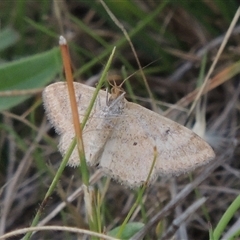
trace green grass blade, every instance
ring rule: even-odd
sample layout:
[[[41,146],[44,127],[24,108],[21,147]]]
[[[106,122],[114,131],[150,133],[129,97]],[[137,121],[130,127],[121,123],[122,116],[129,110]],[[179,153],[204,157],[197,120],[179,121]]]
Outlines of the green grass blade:
[[[42,87],[51,81],[52,81],[56,74],[60,72],[62,67],[58,47],[51,50],[40,54],[39,54],[16,61],[9,63],[4,64],[0,66],[0,91],[24,90]],[[0,97],[0,111],[13,107],[30,97],[25,95],[23,96],[14,96]]]
[[[224,231],[225,231],[227,225],[234,215],[239,208],[240,210],[240,194],[232,203],[228,208],[224,214],[223,215],[215,229],[213,233],[213,238],[214,240],[218,240],[223,232]]]

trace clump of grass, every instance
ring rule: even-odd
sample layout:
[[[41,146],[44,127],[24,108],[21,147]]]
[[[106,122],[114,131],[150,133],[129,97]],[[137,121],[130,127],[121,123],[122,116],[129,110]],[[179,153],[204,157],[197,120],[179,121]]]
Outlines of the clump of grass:
[[[141,200],[141,205],[133,212],[130,221],[144,224],[143,230],[137,234],[143,234],[150,239],[161,237],[166,238],[175,234],[179,239],[188,238],[208,239],[212,227],[212,238],[218,240],[224,230],[226,236],[230,236],[235,224],[236,199],[238,199],[239,171],[238,150],[235,150],[239,140],[238,126],[239,122],[237,104],[239,104],[239,89],[238,82],[239,62],[238,39],[239,27],[236,26],[210,78],[210,88],[205,105],[201,105],[198,109],[206,119],[205,137],[215,148],[217,156],[212,166],[193,173],[191,182],[187,176],[181,176],[171,182],[162,179],[146,190]],[[0,65],[0,98],[3,91],[10,90],[10,96],[4,95],[7,103],[19,96],[20,91],[40,88],[54,80],[53,75],[58,74],[56,78],[62,78],[59,53],[48,55],[54,67],[49,70],[39,63],[38,72],[34,66],[29,69],[29,60],[25,65],[18,59],[28,56],[33,56],[32,62],[38,54],[52,50],[57,44],[59,35],[63,34],[68,38],[75,77],[94,87],[113,47],[118,46],[108,77],[119,83],[122,78],[121,70],[124,65],[127,76],[139,69],[124,35],[98,1],[81,2],[71,1],[67,3],[57,1],[40,3],[27,0],[14,2],[0,1],[0,8],[2,9],[1,22],[2,29],[8,28],[13,40],[12,45],[3,43],[1,50],[1,61],[15,62],[11,65]],[[130,37],[142,66],[154,62],[143,70],[155,101],[159,100],[172,104],[182,99],[176,107],[182,107],[186,111],[170,110],[164,105],[157,105],[157,110],[167,110],[165,114],[183,124],[186,119],[187,106],[196,99],[197,92],[195,90],[203,57],[206,57],[204,76],[210,67],[218,49],[233,18],[238,5],[237,1],[226,2],[186,1],[165,1],[164,6],[157,2],[147,3],[143,1],[131,2],[104,1],[111,11],[124,26]],[[56,147],[56,137],[46,120],[41,103],[41,94],[36,93],[25,98],[24,102],[17,101],[12,105],[1,112],[1,134],[0,139],[1,200],[0,234],[24,227],[28,227],[41,203],[57,170],[61,158]],[[73,226],[82,229],[88,229],[83,201],[81,176],[77,170],[65,168],[54,194],[47,198],[38,226],[46,225]],[[90,182],[99,190],[94,199],[98,218],[102,227],[99,231],[108,232],[123,223],[136,198],[137,192],[129,190],[118,184],[101,178],[98,172],[94,173],[90,168],[91,174]],[[138,71],[128,82],[127,98],[142,100],[137,102],[149,108],[153,105]],[[67,229],[63,232],[38,231],[32,238],[54,238],[63,239],[71,238],[72,234]],[[189,207],[194,205],[203,195],[208,197],[203,207],[198,206],[191,211]],[[37,74],[25,76],[32,83],[24,82],[24,76],[20,71]],[[189,116],[190,122],[194,122],[196,111]],[[177,232],[172,231],[172,222],[177,225]],[[19,90],[15,96],[14,90]]]

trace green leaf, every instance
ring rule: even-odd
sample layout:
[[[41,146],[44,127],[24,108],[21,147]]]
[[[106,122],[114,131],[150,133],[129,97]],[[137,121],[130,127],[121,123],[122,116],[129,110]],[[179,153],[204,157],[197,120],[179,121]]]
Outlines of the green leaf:
[[[137,222],[131,222],[127,224],[126,225],[124,229],[120,238],[123,239],[128,239],[130,238],[141,229],[144,225],[143,223]],[[118,237],[117,235],[120,229],[120,227],[117,227],[108,232],[108,235],[114,237]]]
[[[1,51],[12,45],[13,45],[17,42],[19,38],[19,34],[14,30],[11,28],[6,28],[0,31],[0,51]]]
[[[57,73],[61,73],[62,65],[59,48],[55,48],[51,50],[40,54],[39,54],[16,61],[9,63],[4,64],[0,66],[0,91],[26,90],[31,89],[38,88],[42,87],[48,83],[53,80]],[[29,95],[24,95],[22,96],[15,96],[0,97],[0,111],[13,107],[30,97]],[[1,91],[0,95],[1,96]]]

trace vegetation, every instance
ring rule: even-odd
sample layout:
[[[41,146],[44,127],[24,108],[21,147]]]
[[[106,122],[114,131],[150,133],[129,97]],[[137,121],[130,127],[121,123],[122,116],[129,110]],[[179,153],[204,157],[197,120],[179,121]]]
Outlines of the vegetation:
[[[239,78],[240,66],[239,35],[240,31],[238,1],[234,0],[228,1],[215,0],[211,1],[174,1],[170,0],[158,1],[56,1],[38,1],[23,0],[19,1],[0,1],[1,17],[0,46],[0,120],[0,240],[2,235],[17,230],[22,231],[20,235],[14,232],[15,239],[30,238],[23,229],[31,225],[39,228],[30,239],[71,239],[77,235],[79,239],[87,239],[91,231],[96,233],[91,235],[91,239],[104,239],[99,233],[106,234],[105,239],[121,238],[128,239],[169,239],[174,235],[179,239],[238,239],[240,234],[239,213],[240,203],[239,199],[240,173],[239,152]],[[59,166],[63,158],[57,150],[58,137],[46,118],[42,103],[41,93],[44,87],[52,82],[64,80],[63,68],[58,42],[60,34],[64,36],[68,41],[75,80],[95,87],[115,46],[117,47],[106,78],[110,83],[119,85],[126,77],[131,76],[124,85],[127,99],[142,105],[193,129],[215,149],[216,157],[212,163],[191,173],[174,178],[160,178],[151,186],[133,190],[102,176],[96,168],[89,168],[90,186],[82,185],[82,175],[78,169],[65,167],[59,175]],[[45,232],[40,226],[49,226]]]

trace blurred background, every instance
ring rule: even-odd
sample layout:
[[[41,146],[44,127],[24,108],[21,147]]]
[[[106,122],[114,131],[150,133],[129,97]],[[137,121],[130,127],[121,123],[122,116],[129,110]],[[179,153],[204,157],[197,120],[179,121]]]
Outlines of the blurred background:
[[[224,1],[219,0],[207,1],[166,1],[113,1],[105,0],[104,2],[126,30],[133,44],[147,80],[151,94],[150,96],[131,47],[124,34],[99,1],[44,1],[20,0],[22,1],[0,1],[0,130],[0,235],[11,230],[28,227],[45,195],[62,158],[57,149],[58,137],[47,121],[42,104],[41,93],[44,87],[52,82],[64,79],[58,41],[60,35],[64,35],[68,41],[75,80],[95,87],[114,46],[118,47],[108,75],[108,80],[120,84],[127,76],[132,75],[124,86],[127,99],[138,103],[151,110],[153,97],[157,103],[157,112],[183,124],[186,123],[188,110],[197,96],[188,94],[201,86],[239,6],[238,0]],[[160,179],[147,190],[142,206],[136,211],[131,220],[146,223],[172,199],[193,179],[204,173],[204,181],[176,207],[172,209],[147,232],[145,239],[164,239],[164,234],[170,232],[165,239],[174,235],[178,239],[208,239],[210,226],[214,229],[229,206],[240,193],[239,134],[239,58],[240,54],[239,41],[240,26],[238,20],[210,77],[210,89],[202,102],[189,117],[187,126],[195,129],[214,149],[217,155],[215,162],[219,163],[209,172],[204,171],[207,167],[196,170],[190,178],[186,175],[173,179]],[[54,194],[49,198],[41,218],[49,217],[43,225],[63,225],[88,228],[85,218],[82,195],[57,212],[53,218],[48,216],[70,195],[81,186],[81,177],[78,170],[66,167]],[[97,179],[95,184],[101,193],[107,188],[102,205],[102,222],[106,232],[121,224],[136,198],[136,190],[127,189],[112,180],[106,188],[106,179]],[[206,196],[207,200],[203,205],[189,214],[177,232],[169,230],[174,219],[182,213],[201,196]],[[77,236],[66,232],[46,232],[37,232],[31,239],[72,239]],[[236,213],[224,230],[225,234],[231,235],[240,213]],[[186,96],[185,102],[172,106]]]

